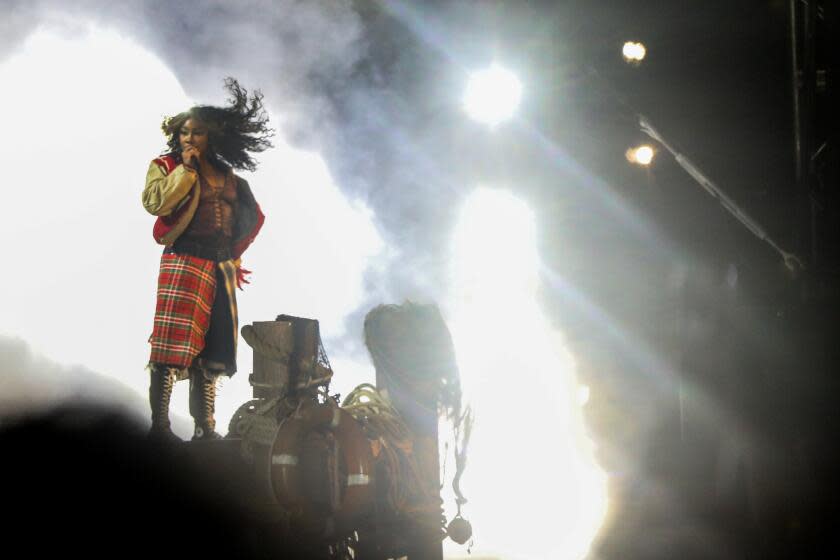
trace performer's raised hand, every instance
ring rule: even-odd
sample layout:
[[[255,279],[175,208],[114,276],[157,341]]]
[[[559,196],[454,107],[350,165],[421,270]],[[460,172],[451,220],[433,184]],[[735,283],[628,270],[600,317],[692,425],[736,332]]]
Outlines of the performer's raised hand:
[[[194,169],[198,169],[200,157],[201,155],[199,149],[192,145],[186,145],[183,149],[182,154],[182,158],[184,165],[190,167]]]

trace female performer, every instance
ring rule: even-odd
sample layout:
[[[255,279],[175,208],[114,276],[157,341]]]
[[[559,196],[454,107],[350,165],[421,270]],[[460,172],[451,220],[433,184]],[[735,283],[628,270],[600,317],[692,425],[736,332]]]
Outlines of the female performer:
[[[221,375],[235,374],[238,325],[234,284],[241,289],[248,271],[240,268],[240,256],[253,241],[263,224],[264,217],[246,181],[234,174],[233,169],[255,171],[256,163],[250,155],[271,147],[270,138],[272,134],[259,91],[251,96],[231,77],[224,83],[231,96],[228,107],[196,106],[164,121],[161,128],[168,138],[168,152],[152,161],[148,170],[142,200],[145,210],[158,217],[153,230],[155,241],[165,246],[161,257],[153,331],[150,337],[151,355],[148,368],[151,375],[149,396],[152,414],[151,435],[169,440],[179,440],[171,431],[168,410],[174,381],[190,378],[189,409],[195,423],[194,439],[216,439],[214,412],[216,379]]]

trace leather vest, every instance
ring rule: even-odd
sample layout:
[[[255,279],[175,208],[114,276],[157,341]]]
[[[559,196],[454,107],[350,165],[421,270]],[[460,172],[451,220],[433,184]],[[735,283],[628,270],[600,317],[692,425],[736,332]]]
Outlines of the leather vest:
[[[236,220],[237,200],[236,181],[232,173],[228,172],[225,176],[224,186],[215,190],[209,183],[200,177],[200,195],[198,205],[194,216],[184,233],[183,236],[191,241],[210,247],[230,247]]]

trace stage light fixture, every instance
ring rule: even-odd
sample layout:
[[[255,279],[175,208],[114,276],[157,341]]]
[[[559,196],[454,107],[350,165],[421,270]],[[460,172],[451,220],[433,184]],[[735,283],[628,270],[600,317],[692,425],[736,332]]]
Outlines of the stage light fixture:
[[[644,59],[646,55],[646,48],[642,43],[629,41],[624,43],[622,53],[627,62],[638,63]]]
[[[637,147],[628,149],[625,154],[628,161],[637,165],[646,166],[650,165],[654,157],[655,153],[654,149],[648,145],[642,145]]]
[[[486,69],[475,72],[469,77],[463,99],[463,106],[468,115],[475,120],[491,126],[495,126],[511,117],[516,110],[520,102],[522,93],[522,85],[516,76],[510,71],[496,64]]]

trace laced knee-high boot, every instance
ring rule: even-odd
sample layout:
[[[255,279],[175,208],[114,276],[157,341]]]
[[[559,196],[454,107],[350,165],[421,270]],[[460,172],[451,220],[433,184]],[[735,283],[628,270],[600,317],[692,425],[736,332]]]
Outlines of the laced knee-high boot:
[[[204,368],[194,367],[190,369],[190,397],[189,401],[190,413],[195,423],[195,429],[192,440],[220,439],[222,436],[215,431],[215,417],[216,378]]]
[[[150,403],[152,424],[148,435],[168,441],[182,441],[171,430],[171,426],[169,418],[169,408],[170,400],[175,381],[175,374],[170,367],[158,364],[150,364],[150,377],[149,400]]]

